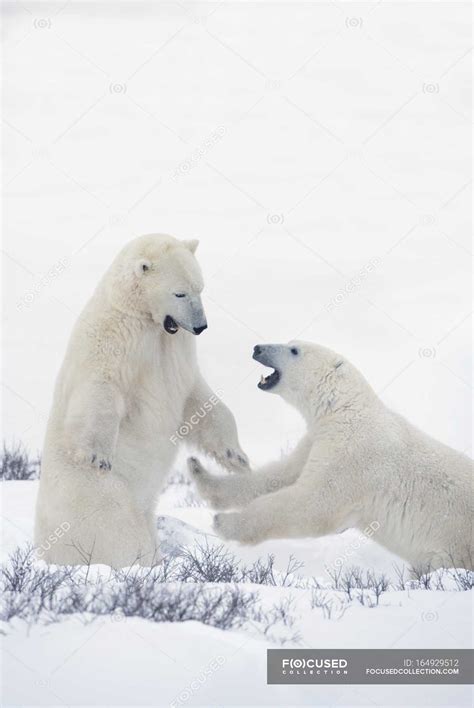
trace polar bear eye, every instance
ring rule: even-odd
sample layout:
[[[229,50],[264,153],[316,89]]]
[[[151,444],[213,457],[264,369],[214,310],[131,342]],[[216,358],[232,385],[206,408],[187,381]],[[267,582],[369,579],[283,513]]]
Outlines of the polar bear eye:
[[[290,350],[292,355],[297,356],[299,353],[298,349],[296,347],[292,347]]]
[[[149,270],[149,266],[148,265],[144,263],[143,265],[142,263],[142,272],[145,272]]]
[[[183,298],[185,297],[185,293],[175,293],[175,297],[179,298]]]

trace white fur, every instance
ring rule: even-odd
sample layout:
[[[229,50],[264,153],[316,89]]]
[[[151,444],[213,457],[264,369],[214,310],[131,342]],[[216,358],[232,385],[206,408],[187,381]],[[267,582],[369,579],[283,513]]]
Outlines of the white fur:
[[[320,346],[293,341],[288,345],[267,345],[267,364],[279,369],[282,377],[273,390],[300,410],[307,422],[307,434],[290,456],[244,478],[210,476],[195,458],[190,459],[190,469],[200,491],[216,509],[241,508],[241,511],[216,515],[215,528],[223,538],[253,544],[272,538],[297,537],[315,537],[339,532],[350,526],[363,530],[374,521],[380,525],[374,539],[418,568],[447,566],[472,567],[473,472],[472,461],[466,456],[429,437],[383,404],[360,373],[343,357]]]
[[[201,273],[194,255],[197,241],[182,242],[169,236],[153,235],[136,238],[122,250],[102,279],[75,325],[57,382],[44,447],[35,528],[35,542],[48,562],[70,564],[89,562],[121,567],[137,562],[150,565],[159,559],[155,528],[155,509],[157,498],[178,450],[176,431],[196,411],[206,408],[206,412],[185,440],[195,444],[230,469],[237,471],[249,465],[240,447],[233,415],[214,395],[200,374],[197,362],[195,336],[189,332],[206,322],[199,295],[203,286]],[[167,314],[182,325],[176,334],[167,333],[162,326]],[[205,405],[212,397],[213,405]]]

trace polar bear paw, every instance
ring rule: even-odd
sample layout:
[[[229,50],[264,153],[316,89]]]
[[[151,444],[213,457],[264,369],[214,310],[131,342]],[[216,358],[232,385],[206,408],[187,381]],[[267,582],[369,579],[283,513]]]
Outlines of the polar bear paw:
[[[233,503],[233,499],[226,499],[225,491],[222,487],[222,478],[213,475],[207,472],[198,459],[191,456],[188,460],[188,467],[191,478],[195,484],[200,495],[213,509],[226,509],[231,507]]]
[[[112,461],[110,456],[103,452],[99,451],[79,449],[77,451],[70,453],[73,463],[82,466],[87,466],[104,472],[108,472],[112,470]]]
[[[245,469],[249,468],[249,460],[246,454],[242,451],[236,451],[231,448],[226,449],[226,456],[232,465],[236,466],[239,468]]]
[[[112,462],[106,457],[101,457],[94,453],[91,457],[90,464],[94,467],[96,467],[101,470],[107,471],[111,471],[112,467]]]
[[[190,457],[187,461],[189,473],[197,488],[202,497],[212,504],[213,476],[207,472],[199,460],[195,457]]]
[[[196,457],[189,457],[187,461],[188,465],[188,469],[192,476],[203,474],[201,473],[207,474],[200,462]]]
[[[230,513],[219,513],[214,516],[213,527],[214,530],[219,537],[225,540],[234,540],[239,541],[241,540],[240,527],[241,514],[237,512],[232,512]]]
[[[212,451],[211,454],[218,463],[230,471],[240,473],[249,471],[250,467],[247,455],[240,449],[235,449],[231,447],[228,447],[221,451]]]

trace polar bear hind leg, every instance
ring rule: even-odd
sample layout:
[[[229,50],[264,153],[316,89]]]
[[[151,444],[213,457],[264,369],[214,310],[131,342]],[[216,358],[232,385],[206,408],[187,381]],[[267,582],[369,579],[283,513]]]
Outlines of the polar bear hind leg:
[[[76,493],[61,501],[58,506],[61,510],[61,517],[54,515],[38,515],[35,537],[37,548],[37,556],[50,563],[73,565],[100,563],[108,564],[115,568],[127,567],[136,563],[147,566],[155,565],[160,559],[156,535],[147,518],[134,504],[126,484],[116,476],[105,475],[101,478],[90,473]]]

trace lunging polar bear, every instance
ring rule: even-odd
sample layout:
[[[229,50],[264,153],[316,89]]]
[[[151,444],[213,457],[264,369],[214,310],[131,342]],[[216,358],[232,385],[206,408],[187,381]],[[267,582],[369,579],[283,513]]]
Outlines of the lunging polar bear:
[[[375,521],[380,525],[374,539],[418,568],[452,566],[472,568],[473,472],[471,459],[423,433],[384,405],[357,369],[343,357],[323,347],[301,342],[292,342],[288,345],[264,345],[255,347],[254,360],[275,369],[271,375],[261,380],[259,388],[279,394],[302,413],[307,423],[307,434],[289,457],[244,477],[218,477],[209,475],[194,457],[189,462],[191,473],[201,493],[216,509],[243,508],[237,512],[218,514],[215,518],[215,529],[223,538],[253,544],[272,538],[297,537],[316,537],[355,527],[362,530]]]
[[[166,235],[150,235],[136,238],[122,250],[105,274],[75,325],[57,382],[45,441],[35,527],[35,542],[42,558],[49,562],[63,564],[102,563],[121,568],[137,562],[148,565],[159,560],[156,537],[155,505],[166,475],[177,453],[178,431],[183,422],[199,414],[199,419],[186,439],[208,453],[230,470],[239,471],[248,468],[247,458],[240,448],[234,419],[228,408],[213,393],[200,374],[196,357],[195,337],[207,327],[200,295],[203,288],[202,276],[194,254],[198,241],[181,241]]]

